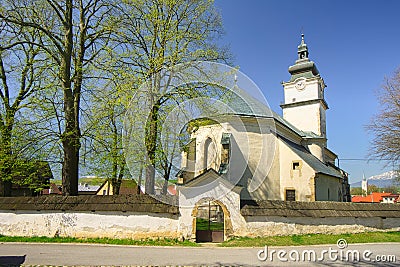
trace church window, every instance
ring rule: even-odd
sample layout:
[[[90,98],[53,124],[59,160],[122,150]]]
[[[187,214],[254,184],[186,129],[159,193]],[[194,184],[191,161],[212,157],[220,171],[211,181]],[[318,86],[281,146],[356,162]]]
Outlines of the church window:
[[[229,160],[229,153],[230,153],[229,149],[229,145],[222,145],[221,156],[221,163],[228,164]]]
[[[302,175],[302,166],[303,164],[301,160],[294,160],[296,161],[292,161],[290,168],[290,174],[291,178],[298,177],[296,176],[301,177]]]
[[[295,198],[295,190],[293,189],[286,189],[285,200],[288,201],[293,201],[297,200]]]
[[[231,134],[229,133],[222,133],[221,142],[222,146],[221,153],[221,161],[220,166],[218,172],[219,174],[223,174],[227,173],[230,154],[230,142]]]
[[[209,138],[207,138],[206,142],[205,140],[204,150],[204,154],[203,152],[204,158],[203,167],[206,171],[208,166],[208,162],[209,154],[208,156],[209,150],[208,152],[209,148],[209,147],[212,142],[213,141]]]
[[[228,145],[230,144],[230,140],[231,134],[229,133],[222,133],[221,142],[222,145]]]
[[[300,162],[298,161],[294,161],[296,162],[292,162],[292,170],[300,170],[301,169]]]

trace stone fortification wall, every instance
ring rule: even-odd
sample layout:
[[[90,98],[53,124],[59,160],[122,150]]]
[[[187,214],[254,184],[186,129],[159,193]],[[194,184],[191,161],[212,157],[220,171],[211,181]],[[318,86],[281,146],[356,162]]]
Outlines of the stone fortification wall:
[[[148,196],[142,195],[130,196],[89,196],[67,197],[53,196],[6,198],[0,198],[0,234],[11,236],[48,236],[91,237],[126,238],[141,239],[162,237],[167,238],[178,238],[178,208],[160,202]]]
[[[30,197],[0,197],[0,210],[21,210],[54,211],[110,211],[133,212],[140,212],[163,213],[177,214],[179,211],[177,206],[169,205],[161,202],[148,195],[115,195],[105,196],[91,195],[69,196],[56,196],[48,195],[50,196]],[[177,198],[168,199],[170,203],[177,204]]]
[[[400,204],[364,203],[326,202],[319,201],[315,202],[296,202],[274,201],[258,201],[260,202],[242,203],[241,215],[243,216],[245,222],[235,230],[235,235],[240,236],[267,236],[278,235],[301,234],[323,233],[328,234],[354,233],[369,231],[400,231]]]
[[[55,196],[0,198],[0,235],[15,236],[51,236],[128,238],[138,239],[155,238],[194,238],[195,231],[190,229],[185,232],[182,226],[183,222],[193,222],[197,213],[192,210],[184,211],[189,208],[166,204],[145,195],[135,195],[133,196],[89,196],[67,197]],[[328,202],[301,202],[267,201],[240,203],[234,203],[220,199],[225,214],[226,232],[226,238],[237,236],[264,236],[321,233],[354,233],[368,231],[400,231],[400,204],[367,204]]]

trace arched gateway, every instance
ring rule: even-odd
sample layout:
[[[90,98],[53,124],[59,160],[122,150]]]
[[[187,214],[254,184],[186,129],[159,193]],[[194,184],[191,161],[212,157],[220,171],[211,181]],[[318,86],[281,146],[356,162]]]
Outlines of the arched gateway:
[[[234,226],[239,224],[237,221],[240,217],[240,193],[241,187],[234,186],[224,179],[221,179],[214,170],[210,169],[195,179],[179,187],[180,232],[182,233],[183,237],[198,242],[221,242],[228,239],[233,235],[234,230]]]
[[[232,233],[232,225],[231,220],[230,213],[228,209],[221,201],[210,198],[204,198],[197,202],[195,206],[192,211],[192,236],[195,236],[197,242],[222,242],[228,238]]]

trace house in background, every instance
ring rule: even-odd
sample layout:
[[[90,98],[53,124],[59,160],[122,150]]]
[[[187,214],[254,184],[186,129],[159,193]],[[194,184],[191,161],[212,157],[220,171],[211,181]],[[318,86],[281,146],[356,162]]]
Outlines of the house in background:
[[[54,183],[50,183],[49,187],[48,189],[44,189],[42,194],[45,195],[61,195],[62,193],[61,188],[62,190],[62,187]]]
[[[399,203],[400,205],[400,195],[398,194],[389,193],[381,192],[383,193],[376,192],[374,192],[369,195],[363,196],[353,196],[352,198],[352,202],[359,203]]]
[[[127,180],[122,180],[119,191],[119,195],[134,195],[138,194],[138,188],[137,183],[135,180],[125,179]],[[110,180],[106,180],[98,189],[95,194],[98,195],[114,195],[114,188]],[[142,190],[141,192],[140,190],[140,194],[143,194]]]
[[[78,194],[81,195],[95,195],[97,192],[100,186],[96,185],[90,185],[87,183],[79,183],[78,186]],[[62,195],[62,186],[54,183],[50,183],[49,188],[43,190],[43,195]]]
[[[86,183],[79,183],[78,188],[79,195],[114,195],[114,189],[111,182],[109,180],[105,180],[101,185],[93,185]],[[119,195],[133,195],[137,194],[137,185],[136,181],[132,180],[122,180]],[[62,195],[62,186],[58,186],[56,183],[51,183],[48,189],[43,190],[43,195]],[[142,192],[141,190],[141,194],[145,194]]]
[[[96,195],[97,192],[100,186],[96,185],[91,185],[87,183],[80,183],[78,186],[78,194],[81,195]]]
[[[398,203],[400,204],[399,200],[400,196],[399,194],[393,194],[392,192],[392,194],[384,196],[382,196],[382,203]]]
[[[98,185],[91,185],[87,183],[79,183],[78,186],[78,194],[81,195],[95,195],[99,189],[100,186]],[[43,195],[62,195],[62,186],[55,183],[50,183],[49,188],[43,190]]]
[[[11,196],[35,196],[43,194],[43,189],[48,189],[50,185],[50,180],[53,179],[53,176],[49,163],[45,161],[35,161],[33,163],[28,161],[25,165],[23,161],[17,168],[13,169],[13,172],[15,172],[14,183],[12,183],[11,192]]]
[[[177,195],[177,185],[175,184],[170,184],[172,185],[168,185],[167,189],[167,193],[170,195]]]

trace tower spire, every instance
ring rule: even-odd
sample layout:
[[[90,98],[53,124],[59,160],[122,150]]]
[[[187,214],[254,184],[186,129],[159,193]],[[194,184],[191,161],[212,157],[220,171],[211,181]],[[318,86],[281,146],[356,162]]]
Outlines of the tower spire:
[[[304,33],[302,33],[301,36],[301,41],[297,48],[298,58],[295,62],[295,64],[289,67],[289,72],[291,75],[291,80],[289,81],[293,81],[300,77],[309,78],[319,76],[319,72],[314,62],[309,59],[309,52],[307,44],[305,42]]]
[[[308,55],[309,55],[307,44],[306,46],[304,38],[304,33],[302,33],[301,36],[301,42],[299,46],[298,47],[298,60],[304,60],[308,59]]]

